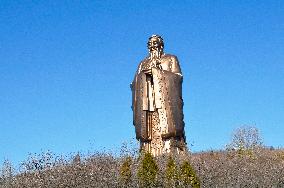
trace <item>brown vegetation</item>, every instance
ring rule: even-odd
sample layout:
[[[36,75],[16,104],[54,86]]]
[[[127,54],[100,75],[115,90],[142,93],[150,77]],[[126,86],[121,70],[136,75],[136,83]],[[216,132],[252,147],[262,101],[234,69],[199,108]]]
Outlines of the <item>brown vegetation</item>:
[[[49,152],[34,156],[29,157],[27,161],[23,163],[21,169],[17,172],[13,171],[11,165],[6,161],[3,166],[0,181],[0,188],[45,188],[76,187],[80,188],[103,187],[137,187],[141,186],[141,176],[143,181],[148,178],[152,181],[146,186],[161,187],[189,187],[190,185],[198,187],[199,182],[202,187],[284,187],[284,150],[278,149],[255,148],[246,152],[232,151],[215,151],[196,153],[179,157],[175,156],[164,156],[152,159],[147,155],[147,160],[151,161],[152,165],[143,167],[143,156],[129,155],[125,154],[120,157],[114,157],[113,155],[105,153],[98,153],[84,157],[77,155],[73,158],[67,159],[63,157],[57,157]],[[147,173],[143,175],[143,168],[153,168],[151,173]],[[188,166],[187,170],[184,165]]]
[[[284,150],[263,147],[261,138],[258,129],[253,127],[240,127],[233,133],[231,142],[227,146],[225,151],[214,151],[195,153],[187,153],[183,155],[166,155],[155,158],[148,153],[138,153],[138,149],[131,149],[125,144],[121,147],[121,155],[117,156],[105,152],[90,154],[84,157],[78,154],[72,157],[68,157],[56,156],[50,152],[43,153],[38,155],[32,155],[23,163],[18,171],[15,171],[9,161],[5,161],[0,172],[0,188],[66,188],[119,187],[191,187],[196,188],[203,187],[207,188],[212,187],[247,187],[251,188],[256,187],[266,187],[284,188]],[[131,142],[130,148],[135,148]]]

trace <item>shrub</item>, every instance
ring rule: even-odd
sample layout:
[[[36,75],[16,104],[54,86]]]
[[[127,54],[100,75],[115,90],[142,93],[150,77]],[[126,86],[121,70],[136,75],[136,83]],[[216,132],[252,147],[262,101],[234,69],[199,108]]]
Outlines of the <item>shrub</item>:
[[[179,175],[178,167],[177,166],[173,157],[171,155],[168,159],[165,172],[166,181],[167,187],[174,187],[178,185]]]
[[[132,176],[131,167],[132,161],[131,157],[126,157],[126,158],[123,163],[120,169],[120,180],[122,185],[128,186],[130,184]]]
[[[193,168],[190,164],[189,162],[185,161],[184,161],[181,167],[181,179],[182,181],[184,186],[188,186],[190,185],[194,188],[199,188],[200,186],[200,181],[197,176]]]
[[[140,186],[143,187],[150,187],[155,186],[157,174],[158,174],[158,167],[153,157],[150,153],[146,152],[147,153],[142,154],[143,156],[141,157],[143,157],[140,163],[137,176],[138,176]]]

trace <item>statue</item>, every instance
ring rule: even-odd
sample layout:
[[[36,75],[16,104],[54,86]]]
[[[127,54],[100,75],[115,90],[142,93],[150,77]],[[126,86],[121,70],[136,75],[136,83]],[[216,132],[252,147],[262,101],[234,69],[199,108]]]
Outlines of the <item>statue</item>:
[[[133,81],[131,84],[132,96],[133,123],[135,127],[136,137],[140,142],[140,149],[150,153],[155,156],[165,153],[175,152],[178,153],[182,153],[186,148],[186,143],[184,130],[183,111],[182,88],[182,75],[179,63],[176,56],[164,53],[164,43],[162,37],[158,35],[152,35],[147,43],[149,52],[149,56],[144,59],[139,65]]]

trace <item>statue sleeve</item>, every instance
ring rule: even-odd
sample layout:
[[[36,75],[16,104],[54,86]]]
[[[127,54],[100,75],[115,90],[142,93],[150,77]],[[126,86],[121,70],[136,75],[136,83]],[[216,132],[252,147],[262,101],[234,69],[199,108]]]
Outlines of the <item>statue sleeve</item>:
[[[172,64],[171,62],[171,70],[172,72],[181,76],[182,76],[182,73],[180,67],[179,62],[176,56],[173,56],[171,60]]]
[[[152,68],[154,86],[155,92],[155,97],[158,93],[158,97],[154,99],[156,99],[156,106],[158,101],[161,109],[162,109],[166,112],[167,124],[167,132],[164,138],[168,137],[179,136],[183,136],[184,130],[183,112],[182,89],[181,90],[182,84],[182,78],[179,74],[163,70]]]
[[[140,73],[135,75],[134,81],[132,83],[132,88],[131,86],[132,92],[132,99],[133,119],[133,123],[135,127],[136,134],[136,138],[140,140],[146,140],[148,139],[147,126],[146,117],[146,113],[145,109],[149,106],[147,106],[147,100],[146,102],[147,97],[144,95],[147,95],[146,91],[147,87],[146,82],[146,75],[142,72]]]

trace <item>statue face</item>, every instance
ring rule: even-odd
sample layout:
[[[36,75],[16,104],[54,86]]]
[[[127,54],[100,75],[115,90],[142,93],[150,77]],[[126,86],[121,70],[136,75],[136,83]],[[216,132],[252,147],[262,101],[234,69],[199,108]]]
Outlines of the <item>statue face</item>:
[[[150,38],[147,44],[148,44],[148,48],[150,52],[161,49],[163,48],[163,44],[162,40],[156,37],[151,37],[153,38]]]

